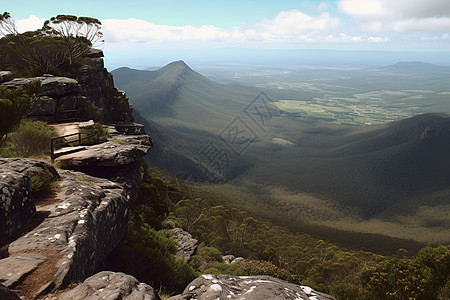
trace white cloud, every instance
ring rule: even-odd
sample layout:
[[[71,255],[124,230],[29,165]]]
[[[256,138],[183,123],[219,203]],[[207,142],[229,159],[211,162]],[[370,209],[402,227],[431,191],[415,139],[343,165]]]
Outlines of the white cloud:
[[[18,32],[23,33],[21,32],[32,31],[42,28],[43,25],[46,19],[41,19],[34,15],[30,15],[27,19],[16,20],[15,22]]]
[[[329,6],[328,2],[321,2],[317,7],[318,10],[326,10],[330,7]]]
[[[368,42],[372,42],[379,43],[389,42],[389,38],[387,37],[380,37],[376,36],[378,37],[368,37]]]
[[[136,43],[153,42],[196,41],[230,41],[234,42],[251,41],[298,41],[309,39],[312,35],[332,29],[337,28],[341,23],[339,18],[333,17],[326,11],[317,16],[312,16],[304,13],[298,10],[280,11],[275,18],[262,20],[251,26],[240,26],[227,30],[210,25],[205,25],[198,27],[188,26],[178,26],[160,25],[137,19],[132,18],[128,19],[112,19],[102,20],[104,36],[107,42],[120,42],[124,41]]]
[[[401,33],[410,32],[450,32],[450,0],[352,0],[340,0],[338,3],[339,9],[343,12],[353,17],[359,24],[363,30],[374,32],[397,32]]]

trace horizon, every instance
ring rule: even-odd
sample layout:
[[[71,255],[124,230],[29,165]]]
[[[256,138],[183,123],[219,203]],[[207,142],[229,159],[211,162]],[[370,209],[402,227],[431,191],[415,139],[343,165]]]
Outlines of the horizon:
[[[256,61],[256,57],[247,53],[272,52],[274,57],[268,57],[276,63],[281,60],[275,56],[278,51],[357,51],[358,57],[340,57],[342,61],[332,62],[331,57],[324,60],[332,64],[346,64],[357,65],[365,59],[376,60],[369,65],[383,64],[407,60],[417,60],[442,65],[450,65],[450,5],[447,0],[411,1],[363,0],[300,1],[284,0],[276,2],[246,1],[218,1],[194,0],[190,1],[174,0],[164,2],[154,1],[130,1],[125,4],[118,1],[73,1],[61,3],[54,0],[44,2],[40,1],[19,0],[5,3],[3,9],[11,13],[20,32],[41,28],[45,20],[60,14],[69,14],[98,18],[102,23],[105,42],[102,48],[106,55],[106,66],[111,69],[123,66],[146,68],[154,66],[160,66],[182,58],[189,64],[239,62],[246,59]],[[389,58],[367,57],[370,52],[389,54]],[[204,57],[203,63],[200,56],[194,52],[201,52]],[[316,60],[324,61],[320,54]]]

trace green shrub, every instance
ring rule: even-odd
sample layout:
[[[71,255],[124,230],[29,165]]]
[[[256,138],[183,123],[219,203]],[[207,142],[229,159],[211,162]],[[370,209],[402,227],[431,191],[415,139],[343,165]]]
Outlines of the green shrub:
[[[18,129],[13,135],[12,139],[14,148],[17,155],[26,157],[47,155],[50,154],[50,141],[51,137],[57,136],[56,132],[44,122],[40,121],[35,121],[27,119],[22,120]]]
[[[300,278],[295,275],[290,273],[288,270],[278,267],[272,263],[267,261],[255,260],[248,260],[240,263],[240,268],[250,275],[267,275],[271,276],[291,282],[300,284]]]
[[[82,140],[81,144],[86,145],[92,145],[102,143],[107,141],[110,136],[109,135],[108,129],[103,127],[103,125],[99,123],[95,123],[94,125],[84,128],[79,131],[83,134],[81,134],[81,138],[86,138]],[[87,137],[90,135],[95,135],[91,137]]]
[[[46,171],[38,173],[33,173],[28,176],[30,178],[32,190],[33,194],[36,196],[49,194],[54,188],[57,181],[57,178],[56,178],[50,173]]]

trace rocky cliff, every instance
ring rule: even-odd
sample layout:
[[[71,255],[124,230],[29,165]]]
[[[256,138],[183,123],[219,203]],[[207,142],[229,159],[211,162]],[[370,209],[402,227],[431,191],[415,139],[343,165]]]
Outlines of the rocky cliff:
[[[109,142],[88,147],[83,151],[59,157],[58,161],[68,170],[55,169],[47,163],[35,160],[14,158],[8,159],[0,159],[2,186],[0,197],[7,199],[8,206],[0,208],[0,213],[8,215],[8,239],[14,240],[8,244],[7,257],[0,260],[0,283],[11,289],[17,289],[23,297],[30,298],[56,290],[74,281],[83,280],[94,273],[102,263],[107,254],[123,239],[127,232],[128,214],[131,207],[137,200],[137,192],[140,182],[139,159],[145,155],[151,147],[151,140],[146,134],[124,136],[116,133],[115,138],[124,141],[140,141],[135,143],[121,143]],[[30,176],[42,177],[45,173],[59,180],[57,192],[45,199],[33,199]],[[24,228],[22,234],[16,230],[32,223],[31,228]],[[82,167],[84,172],[75,171],[76,167]],[[19,178],[19,181],[11,181],[11,177]],[[93,176],[88,174],[93,172],[98,173]],[[22,218],[12,218],[18,215]],[[32,217],[34,211],[38,212]],[[129,124],[128,129],[134,124]]]
[[[44,161],[16,158],[0,158],[0,299],[160,299],[151,286],[140,282],[133,277],[122,273],[106,272],[97,273],[106,256],[126,236],[129,211],[137,200],[140,181],[140,168],[139,161],[153,145],[150,137],[144,133],[143,125],[132,123],[131,107],[125,94],[115,88],[112,76],[103,66],[103,53],[95,49],[86,59],[86,65],[78,71],[75,78],[46,75],[24,79],[13,79],[9,72],[0,72],[0,83],[12,89],[37,79],[41,82],[42,90],[32,105],[31,116],[50,122],[57,122],[65,120],[83,120],[88,112],[100,113],[99,119],[108,124],[108,130],[113,139],[107,142],[87,147],[80,151],[60,156],[55,161],[57,168]],[[187,286],[184,292],[172,299],[335,299],[329,296],[271,277],[236,277],[225,275],[203,275]],[[179,243],[177,256],[189,261],[197,246],[197,241],[180,229],[174,227],[173,232]],[[57,181],[57,188],[45,197],[35,197],[33,190],[36,186]],[[85,281],[71,290],[60,291],[71,283]]]
[[[70,120],[90,119],[93,118],[106,123],[115,122],[128,122],[133,121],[132,109],[124,92],[115,88],[113,77],[104,67],[103,52],[100,50],[93,49],[85,59],[85,64],[78,70],[71,74],[71,78],[55,76],[47,74],[38,77],[28,78],[18,78],[12,79],[12,73],[4,71],[0,73],[0,81],[1,85],[13,89],[17,87],[31,82],[37,80],[41,82],[42,90],[36,99],[33,101],[30,116],[48,122],[60,122]]]

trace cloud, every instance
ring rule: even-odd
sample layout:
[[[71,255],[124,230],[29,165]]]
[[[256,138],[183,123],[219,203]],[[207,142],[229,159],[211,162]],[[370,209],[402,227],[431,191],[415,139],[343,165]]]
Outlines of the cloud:
[[[209,25],[204,25],[199,27],[189,26],[178,26],[160,25],[134,18],[126,19],[110,19],[102,20],[105,39],[108,42],[119,42],[126,41],[135,43],[156,42],[191,41],[230,42],[259,41],[298,41],[305,40],[309,37],[315,34],[339,27],[341,23],[340,19],[329,15],[328,11],[316,16],[309,15],[295,9],[293,10],[279,12],[274,19],[264,19],[251,26],[238,26],[228,30]]]
[[[347,0],[340,0],[338,3],[339,10],[354,18],[363,30],[374,32],[396,32],[400,33],[411,32],[446,32],[450,31],[450,0]]]
[[[326,2],[321,2],[317,7],[318,10],[327,10],[329,8],[329,4]]]
[[[15,22],[18,32],[23,33],[21,32],[32,31],[42,28],[43,25],[46,19],[41,19],[34,15],[30,15],[27,19],[16,20]]]

